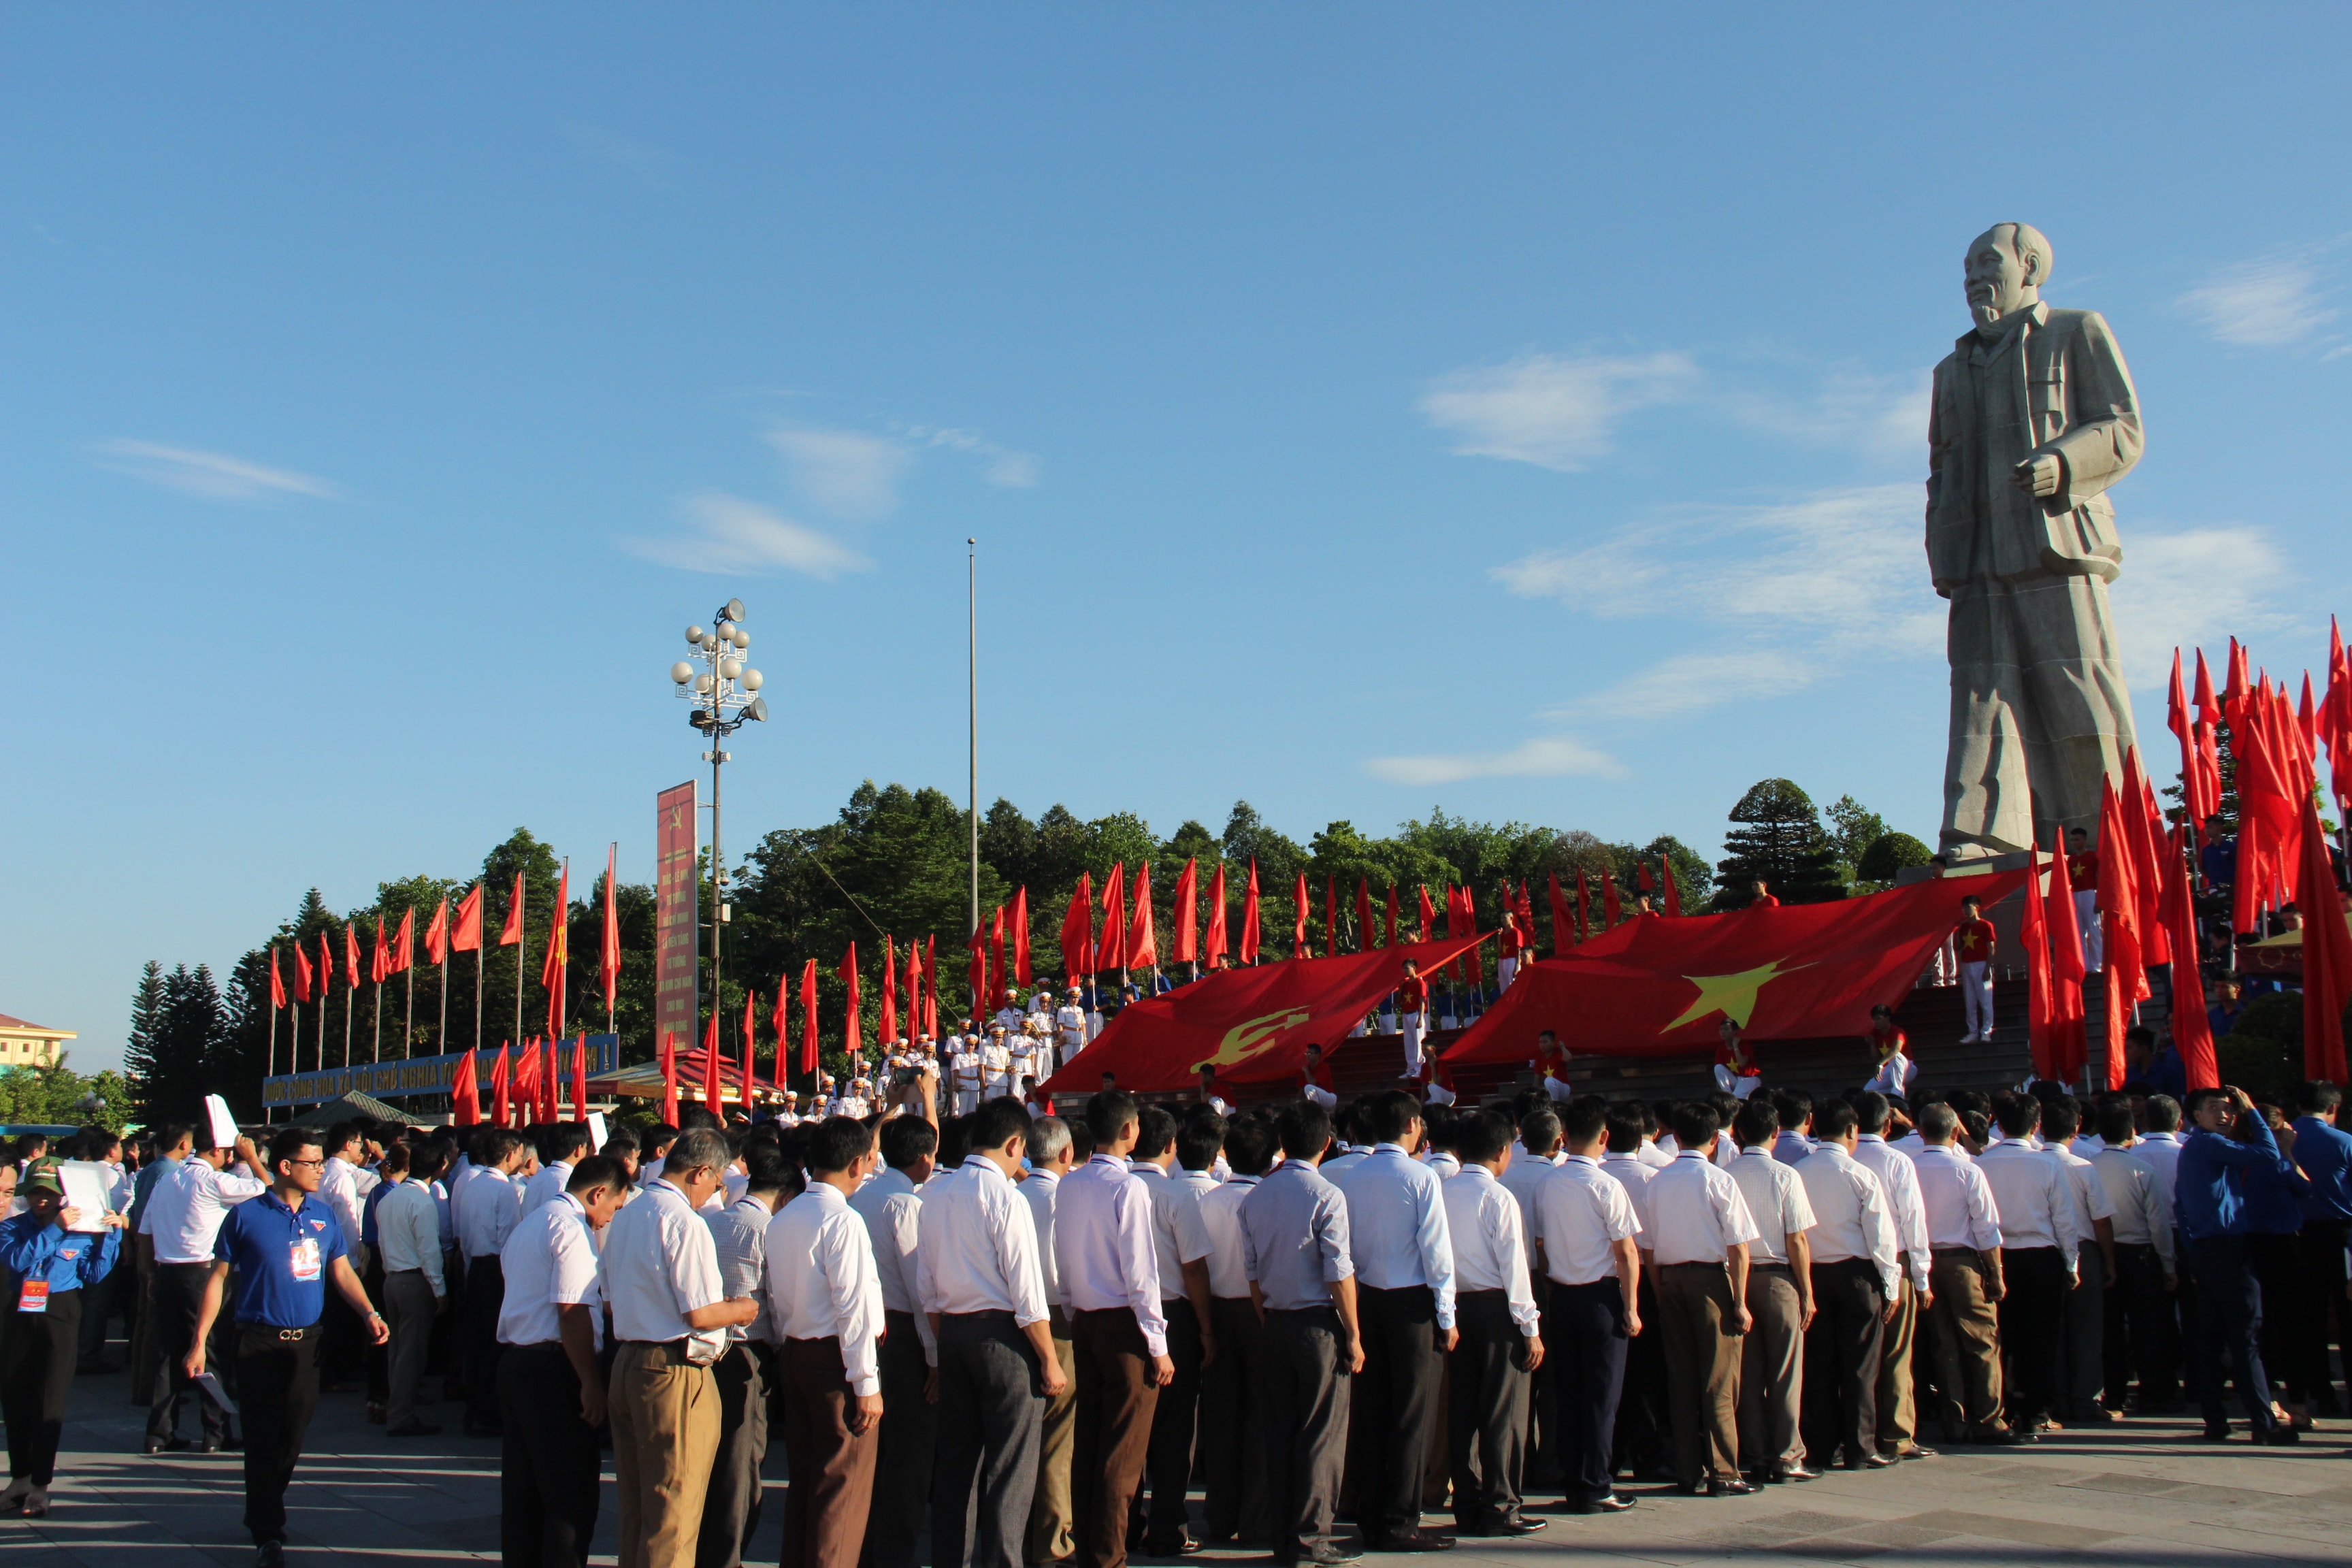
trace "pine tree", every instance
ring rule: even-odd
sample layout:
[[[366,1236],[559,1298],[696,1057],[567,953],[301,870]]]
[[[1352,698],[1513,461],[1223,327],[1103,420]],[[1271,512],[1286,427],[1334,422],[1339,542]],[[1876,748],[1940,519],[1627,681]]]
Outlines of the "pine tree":
[[[1729,814],[1729,820],[1740,826],[1726,836],[1727,858],[1717,863],[1716,907],[1722,910],[1744,908],[1753,901],[1752,883],[1760,879],[1784,904],[1831,901],[1846,897],[1835,850],[1821,826],[1818,813],[1807,794],[1788,779],[1766,779],[1750,787]]]
[[[157,1054],[163,1034],[166,985],[160,963],[152,959],[145,963],[134,995],[124,1054],[125,1073],[135,1082],[142,1084],[157,1070]]]

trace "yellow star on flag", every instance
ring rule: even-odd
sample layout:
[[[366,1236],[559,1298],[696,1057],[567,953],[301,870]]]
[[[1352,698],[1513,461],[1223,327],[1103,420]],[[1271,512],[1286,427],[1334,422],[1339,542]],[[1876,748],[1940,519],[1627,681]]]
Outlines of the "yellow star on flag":
[[[1762,987],[1783,973],[1811,966],[1803,963],[1784,972],[1777,960],[1763,966],[1733,974],[1682,977],[1699,987],[1699,995],[1686,1010],[1659,1032],[1664,1035],[1719,1010],[1744,1029],[1754,1011]]]

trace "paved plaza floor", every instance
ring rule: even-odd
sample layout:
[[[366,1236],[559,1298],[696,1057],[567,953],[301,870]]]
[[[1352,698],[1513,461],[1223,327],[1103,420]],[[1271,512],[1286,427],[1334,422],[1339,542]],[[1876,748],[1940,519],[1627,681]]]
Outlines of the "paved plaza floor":
[[[1639,1487],[1640,1507],[1614,1518],[1568,1516],[1537,1507],[1550,1527],[1521,1542],[1467,1541],[1448,1559],[1542,1568],[1571,1563],[1959,1564],[2352,1563],[2352,1423],[2327,1422],[2300,1448],[2256,1450],[2242,1440],[2218,1447],[2198,1441],[2195,1422],[2170,1418],[2058,1436],[2025,1451],[1959,1450],[1881,1472],[1843,1473],[1732,1500],[1689,1500]],[[142,1456],[142,1414],[129,1404],[127,1373],[78,1379],[52,1513],[46,1521],[0,1520],[0,1564],[68,1568],[203,1568],[249,1563],[236,1456]],[[290,1499],[290,1560],[303,1568],[496,1560],[498,1555],[498,1443],[459,1436],[457,1405],[425,1406],[424,1416],[446,1426],[439,1438],[395,1443],[364,1421],[359,1394],[325,1394]],[[771,1456],[769,1504],[752,1562],[774,1563],[781,1543],[781,1455]],[[614,1563],[615,1513],[608,1469],[593,1561]],[[1197,1562],[1247,1561],[1255,1552],[1202,1552]]]

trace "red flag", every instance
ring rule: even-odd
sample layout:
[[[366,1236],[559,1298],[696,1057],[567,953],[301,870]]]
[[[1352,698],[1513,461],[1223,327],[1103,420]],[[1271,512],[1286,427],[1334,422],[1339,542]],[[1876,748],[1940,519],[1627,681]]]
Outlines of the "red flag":
[[[2332,616],[2327,690],[2321,708],[2321,731],[2328,751],[2330,765],[2330,794],[2339,807],[2352,809],[2352,666],[2335,620]]]
[[[509,1042],[502,1041],[500,1049],[493,1065],[491,1076],[493,1124],[501,1127],[509,1126],[510,1119],[510,1088],[509,1053]]]
[[[1116,862],[1103,885],[1101,899],[1104,920],[1095,966],[1096,973],[1123,970],[1129,965],[1125,950],[1126,917],[1123,863]]]
[[[1574,926],[1556,870],[1548,874],[1548,900],[1552,924],[1551,952],[1556,956],[1570,945],[1573,940]]]
[[[705,1108],[716,1116],[723,1114],[722,1065],[718,1029],[718,1014],[714,1004],[714,1011],[707,1022],[700,1069]]]
[[[404,911],[392,946],[390,970],[394,973],[406,973],[414,964],[414,907]]]
[[[1000,905],[993,912],[990,934],[988,983],[985,1005],[992,1011],[1003,1009],[1007,1003],[1006,978],[1005,930],[1006,921],[1004,908]]]
[[[2137,833],[2140,903],[2140,944],[2143,967],[2171,963],[2169,929],[2161,906],[2165,892],[2164,862],[2173,848],[2168,830],[2147,773],[2139,768],[2136,748],[2129,754],[2137,799],[2126,805]]]
[[[544,1110],[541,1121],[553,1123],[561,1119],[561,1084],[559,1043],[550,1038],[543,1045],[542,1092]]]
[[[2218,732],[2214,724],[2200,719],[2195,728],[2197,759],[2202,793],[2209,816],[2220,812],[2222,784],[2218,750]],[[2202,828],[2202,821],[2196,825]]]
[[[458,903],[455,912],[455,923],[448,938],[448,950],[453,951],[478,951],[482,947],[484,885],[478,882]]]
[[[1312,956],[1308,940],[1308,893],[1305,872],[1302,868],[1296,875],[1294,900],[1296,917],[1294,935],[1294,958]]]
[[[355,923],[347,921],[345,929],[345,975],[348,988],[355,991],[361,983],[362,966],[356,937]]]
[[[551,931],[542,968],[542,986],[547,997],[547,1026],[550,1036],[560,1036],[565,1027],[565,1006],[568,985],[568,862],[562,870],[558,896],[551,917]]]
[[[2021,924],[2021,945],[2023,950],[2028,984],[2029,1048],[2036,1079],[2052,1079],[2055,1071],[2052,1036],[2051,969],[2048,924],[2042,890],[2042,873],[2038,845],[2032,849],[2031,869],[2024,885],[2024,905]]]
[[[2195,724],[2188,710],[2188,700],[2184,685],[2180,650],[2176,647],[2168,700],[2168,726],[2177,737],[2181,752],[2180,777],[2184,807],[2191,823],[2200,825],[2210,813],[2203,795],[2203,774],[2198,760]]]
[[[449,922],[450,910],[449,901],[446,894],[440,901],[425,934],[425,945],[428,962],[436,965],[444,963],[449,952],[450,931]]]
[[[2205,658],[2200,647],[2196,652],[2196,670],[2193,696],[2200,721],[2207,724],[2217,724],[2222,721],[2223,711],[2215,696]]]
[[[2221,709],[2225,720],[2234,729],[2238,722],[2234,710],[2252,691],[2249,656],[2245,648],[2231,637],[2221,698]]]
[[[1470,887],[1465,886],[1458,890],[1463,924],[1459,933],[1454,933],[1449,924],[1449,934],[1458,934],[1465,937],[1476,935],[1478,926],[1475,908],[1475,896]],[[1483,978],[1483,954],[1475,947],[1454,961],[1454,972],[1456,975],[1475,983]]]
[[[1369,951],[1376,944],[1377,931],[1368,879],[1360,877],[1357,908],[1359,932],[1356,951],[1360,952]]]
[[[510,1097],[519,1120],[525,1124],[536,1120],[540,1100],[541,1058],[536,1043],[525,1040],[515,1051],[509,1080]]]
[[[2133,836],[2110,778],[2103,778],[2099,841],[2099,878],[2098,899],[2103,932],[2107,1057],[2107,1089],[2120,1089],[2124,1072],[2122,1043],[2134,1002],[2147,994],[2139,952],[2138,875]]]
[[[852,1056],[859,1055],[862,1046],[861,1001],[856,944],[853,940],[847,947],[838,973],[844,982],[846,996],[845,1017],[845,1050]]]
[[[1620,923],[1621,907],[1620,899],[1612,870],[1604,867],[1601,873],[1603,924],[1605,929],[1612,930]]]
[[[1590,932],[1590,886],[1586,871],[1580,868],[1577,873],[1576,941],[1580,944],[1588,939]]]
[[[885,932],[885,956],[877,1024],[877,1049],[887,1053],[893,1046],[898,1037],[896,948],[889,934]]]
[[[295,968],[293,998],[298,1003],[308,1003],[310,999],[312,987],[313,971],[307,955],[299,942],[291,945]]]
[[[1223,966],[1228,957],[1227,903],[1224,866],[1221,859],[1213,870],[1208,900],[1209,912],[1201,957],[1204,968],[1213,971]]]
[[[820,1057],[817,1009],[818,979],[817,961],[812,958],[805,962],[801,982],[800,999],[803,1019],[800,1072],[812,1077],[818,1071]]]
[[[388,940],[381,914],[376,919],[374,942],[370,963],[370,978],[379,987],[393,971]]]
[[[968,942],[969,957],[968,974],[971,994],[970,1009],[974,1015],[986,1008],[990,987],[987,957],[988,928],[985,924],[975,927]]]
[[[2082,986],[2087,973],[2063,832],[2054,848],[2052,884],[2045,908],[2052,975],[2050,1014],[2052,1078],[2071,1083],[2080,1077],[2087,1062],[2087,1045]]]
[[[1253,856],[1244,899],[1242,930],[1236,953],[1243,965],[1255,965],[1258,958],[1262,941],[1258,869]]]
[[[775,1088],[779,1093],[789,1088],[788,1074],[790,1062],[788,1000],[790,990],[789,976],[780,976],[778,989],[770,1021],[775,1042]],[[910,965],[912,961],[912,951],[910,946]]]
[[[288,996],[280,973],[277,947],[273,944],[269,951],[269,978],[271,1005],[274,1009],[284,1009],[288,1005]]]
[[[1066,981],[1075,984],[1082,974],[1092,973],[1092,891],[1088,874],[1082,871],[1073,893],[1063,924],[1060,939]]]
[[[608,868],[604,888],[602,932],[598,964],[603,993],[608,1013],[612,1013],[615,1005],[618,975],[621,968],[621,942],[616,907],[616,846],[608,846]]]
[[[1151,898],[1150,861],[1140,863],[1133,891],[1133,910],[1126,943],[1128,963],[1134,968],[1155,967],[1159,963],[1156,942],[1156,915]]]
[[[923,1027],[925,1039],[939,1039],[938,1009],[938,995],[936,937],[935,933],[926,937],[923,973]]]
[[[587,1116],[587,1062],[584,1031],[575,1042],[572,1058],[573,1067],[572,1081],[572,1121],[585,1122]]]
[[[1398,945],[1398,929],[1399,907],[1396,885],[1391,881],[1387,884],[1384,917],[1384,945],[1390,947]]]
[[[2308,788],[2304,792],[2296,901],[2303,917],[2304,1021],[2306,1077],[2341,1085],[2347,1079],[2347,1054],[2342,1025],[2346,1006],[2352,1002],[2352,942],[2316,805]]]
[[[478,1125],[481,1120],[475,1050],[469,1047],[457,1065],[452,1079],[452,1118],[454,1124],[461,1126]]]
[[[1654,883],[1646,861],[1636,860],[1636,879],[1638,891],[1646,895],[1654,890]]]
[[[524,940],[524,923],[525,894],[523,875],[519,869],[515,875],[504,924],[499,942],[500,946],[520,944]]]
[[[2305,756],[2315,760],[2319,752],[2320,735],[2310,673],[2306,668],[2303,675],[2300,700],[2296,713],[2298,729],[2301,735]]]
[[[1325,949],[1327,955],[1337,956],[1340,950],[1338,920],[1338,908],[1336,895],[1336,874],[1327,873],[1327,881],[1325,905]]]
[[[1424,885],[1418,885],[1417,889],[1418,901],[1417,911],[1419,942],[1424,945],[1433,940],[1436,919],[1433,903]]]
[[[322,1003],[329,999],[335,969],[332,952],[326,931],[322,930],[318,935],[319,959],[317,973],[317,988],[319,998]]]
[[[1024,988],[1028,987],[1034,980],[1030,932],[1030,918],[1024,885],[1017,889],[1010,917],[1013,948],[1012,960],[1013,983]]]
[[[2168,835],[2164,886],[2164,910],[2172,954],[2171,1033],[2183,1063],[2187,1089],[2220,1087],[2218,1064],[2199,964],[2199,944],[2186,856],[2188,836],[2185,828],[2178,838]]]
[[[680,1111],[678,1062],[674,1031],[665,1031],[660,1056],[664,1087],[662,1120],[667,1126],[677,1127]]]
[[[747,989],[742,1024],[743,1056],[739,1069],[739,1103],[748,1115],[757,1084],[755,1064],[756,1040],[755,994]]]
[[[1189,858],[1176,883],[1172,910],[1174,947],[1171,962],[1181,963],[1194,963],[1199,959],[1197,858]]]
[[[1680,916],[1682,912],[1679,893],[1676,882],[1672,872],[1670,862],[1662,856],[1660,868],[1663,880],[1664,913],[1669,916]]]
[[[910,938],[908,954],[905,981],[906,1005],[903,1034],[911,1040],[921,1038],[921,963],[917,945]]]

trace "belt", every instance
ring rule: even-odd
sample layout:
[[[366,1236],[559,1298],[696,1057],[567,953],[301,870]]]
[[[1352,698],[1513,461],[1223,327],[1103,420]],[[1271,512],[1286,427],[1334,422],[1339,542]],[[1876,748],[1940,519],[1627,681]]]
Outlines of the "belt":
[[[1727,1272],[1727,1265],[1722,1261],[1693,1260],[1689,1261],[1654,1265],[1659,1271],[1698,1269],[1718,1272]]]
[[[283,1342],[301,1342],[319,1329],[319,1324],[314,1324],[300,1328],[289,1328],[272,1324],[240,1321],[237,1325],[239,1331],[273,1338]]]
[[[1948,1247],[1937,1247],[1931,1248],[1931,1256],[1937,1258],[1948,1258],[1981,1260],[1982,1255],[1980,1250],[1973,1247],[1957,1245]]]
[[[983,1310],[971,1312],[944,1312],[940,1315],[943,1321],[971,1321],[1003,1320],[1009,1321],[1014,1317],[1011,1310]]]
[[[1507,1300],[1507,1292],[1500,1288],[1457,1290],[1457,1303],[1473,1300]]]
[[[503,1353],[511,1354],[529,1352],[545,1352],[562,1353],[565,1348],[561,1341],[549,1341],[520,1344],[502,1342]]]
[[[1750,1263],[1750,1274],[1760,1273],[1793,1274],[1793,1269],[1790,1263],[1771,1261]]]
[[[667,1364],[678,1365],[689,1364],[687,1351],[688,1340],[682,1338],[677,1340],[656,1342],[624,1340],[617,1342],[623,1347],[635,1347],[656,1352],[656,1359]]]
[[[1562,1289],[1583,1289],[1603,1285],[1616,1286],[1621,1283],[1619,1275],[1612,1274],[1585,1281],[1562,1281],[1553,1279],[1550,1282]]]

